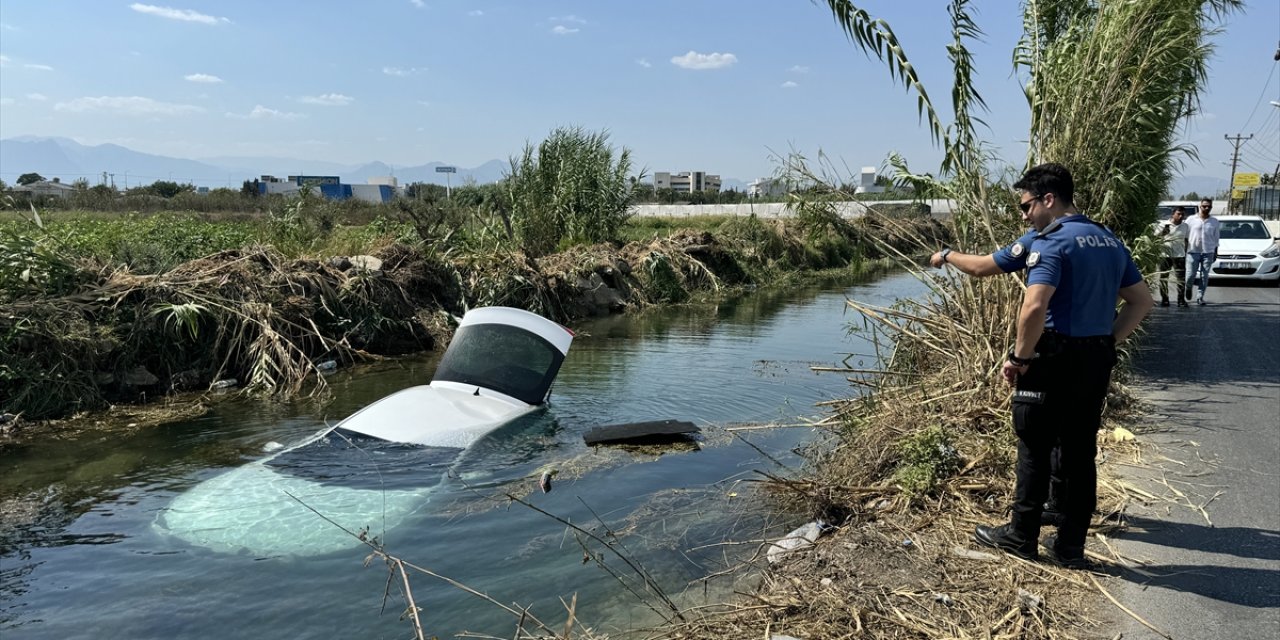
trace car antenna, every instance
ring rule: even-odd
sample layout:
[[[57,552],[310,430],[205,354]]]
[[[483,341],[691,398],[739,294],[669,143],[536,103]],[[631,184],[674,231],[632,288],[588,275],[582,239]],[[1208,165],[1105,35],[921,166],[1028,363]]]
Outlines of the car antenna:
[[[473,396],[480,396],[480,389],[481,388],[477,387],[473,394]]]

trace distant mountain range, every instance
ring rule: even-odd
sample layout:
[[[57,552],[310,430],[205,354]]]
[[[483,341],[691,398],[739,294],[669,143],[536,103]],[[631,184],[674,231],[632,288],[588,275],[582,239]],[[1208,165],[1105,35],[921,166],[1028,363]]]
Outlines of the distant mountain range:
[[[144,153],[113,144],[88,146],[63,137],[20,136],[0,140],[0,179],[12,185],[22,173],[36,172],[48,179],[57,177],[67,183],[83,177],[93,185],[103,181],[103,173],[119,187],[149,184],[157,180],[168,180],[213,188],[230,186],[238,189],[243,180],[270,174],[282,178],[291,175],[337,175],[347,184],[365,184],[369,178],[394,175],[402,185],[414,182],[445,184],[447,175],[434,170],[445,163],[433,162],[415,166],[391,166],[379,161],[350,165],[314,160],[278,157],[213,157],[196,160],[170,157]],[[1203,196],[1216,194],[1226,188],[1227,177],[1190,175],[1175,177],[1168,190],[1175,198],[1193,192]],[[472,168],[461,167],[446,180],[455,186],[474,180],[477,184],[499,181],[509,169],[509,162],[494,159]],[[747,182],[722,176],[722,189],[746,190]]]
[[[474,168],[457,167],[456,174],[437,173],[435,169],[445,163],[435,162],[409,167],[395,167],[376,161],[354,165],[293,158],[263,157],[219,157],[194,160],[142,153],[114,144],[87,146],[67,138],[22,136],[0,140],[0,177],[12,185],[20,174],[35,172],[48,179],[57,177],[67,183],[83,177],[93,184],[103,182],[103,173],[119,187],[149,184],[157,180],[169,180],[214,188],[227,186],[238,189],[244,180],[270,174],[282,178],[291,175],[338,175],[345,183],[364,184],[369,178],[393,175],[403,184],[419,182],[460,185],[470,180],[480,183],[494,182],[502,178],[509,165],[506,161],[492,160]]]

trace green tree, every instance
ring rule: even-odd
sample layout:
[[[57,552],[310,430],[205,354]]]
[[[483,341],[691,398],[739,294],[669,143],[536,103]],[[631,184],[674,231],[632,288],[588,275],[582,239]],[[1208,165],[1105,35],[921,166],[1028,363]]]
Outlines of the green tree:
[[[151,193],[166,198],[172,198],[181,193],[189,191],[194,191],[194,186],[189,184],[181,184],[171,181],[158,180],[145,188]]]
[[[25,186],[33,183],[46,181],[42,175],[34,172],[21,174],[17,179],[17,184],[21,186]]]
[[[580,127],[557,128],[537,147],[527,144],[521,157],[510,159],[510,173],[504,181],[505,210],[510,212],[514,229],[525,250],[534,255],[541,255],[553,250],[563,242],[602,242],[616,239],[618,230],[629,217],[632,183],[629,177],[631,170],[631,153],[626,147],[616,154],[607,132],[589,132]]]
[[[1198,193],[1194,191],[1182,195],[1181,199],[1191,201],[1197,201],[1201,199]]]

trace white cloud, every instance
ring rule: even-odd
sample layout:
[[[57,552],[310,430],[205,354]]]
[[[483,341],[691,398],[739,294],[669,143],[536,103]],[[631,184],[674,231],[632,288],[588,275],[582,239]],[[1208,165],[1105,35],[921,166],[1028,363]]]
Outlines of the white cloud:
[[[145,14],[153,15],[168,19],[212,25],[231,22],[226,17],[216,17],[199,13],[195,11],[186,9],[178,9],[138,3],[134,3],[129,7],[134,11]]]
[[[561,17],[554,17],[550,18],[550,22],[563,22],[583,24],[587,24],[586,20],[572,14]]]
[[[484,15],[484,10],[472,10],[467,13],[468,16],[475,17],[479,17]]]
[[[58,111],[78,113],[83,112],[101,111],[132,115],[177,115],[200,112],[204,110],[198,106],[163,102],[140,96],[102,96],[77,98],[67,102],[55,104],[54,109]]]
[[[636,59],[636,63],[641,66],[647,68],[651,68],[652,64],[644,58]]]
[[[701,70],[725,68],[736,63],[737,59],[733,53],[715,53],[703,54],[691,50],[686,55],[671,57],[671,62],[677,66],[688,69]]]
[[[786,81],[781,84],[781,88],[794,88],[798,86],[797,82],[791,81]]]
[[[408,68],[386,66],[382,68],[382,74],[398,77],[403,77],[426,71],[425,68],[412,67]]]
[[[425,4],[424,0],[410,0],[411,4],[420,9],[425,8],[426,4]]]
[[[52,71],[55,69],[51,66],[42,64],[27,63],[29,64],[24,64],[24,68],[41,71]]]
[[[432,103],[428,101],[424,100],[419,100],[415,103],[424,107],[431,107]]]
[[[580,32],[580,29],[567,27],[563,25],[557,25],[551,29],[552,33],[559,35],[566,35]]]
[[[27,99],[35,101],[44,101],[48,100],[48,97],[42,94],[38,93],[30,93],[26,95]]]
[[[6,98],[0,98],[0,106],[8,106],[14,104],[14,99],[5,97]]]
[[[0,54],[0,66],[4,66],[6,65],[10,62],[10,58],[8,56]]]
[[[345,106],[354,101],[354,98],[342,94],[334,93],[329,93],[316,96],[303,96],[298,100],[303,103],[326,106]]]
[[[788,69],[789,72],[799,74],[806,74],[810,72],[810,68],[807,66],[799,65],[795,65]]]
[[[256,105],[248,114],[243,115],[228,112],[226,116],[231,118],[242,119],[276,119],[289,120],[304,117],[302,114],[281,111],[260,105]]]
[[[7,23],[0,23],[0,29],[8,31],[17,31],[20,29],[14,26]]]
[[[191,82],[212,84],[225,82],[220,77],[213,75],[201,73],[195,73],[184,76],[184,79]]]

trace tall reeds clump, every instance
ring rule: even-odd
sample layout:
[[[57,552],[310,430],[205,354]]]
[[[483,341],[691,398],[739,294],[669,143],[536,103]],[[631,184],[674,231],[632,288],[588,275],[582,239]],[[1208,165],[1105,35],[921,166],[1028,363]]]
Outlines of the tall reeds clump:
[[[1158,202],[1179,159],[1194,155],[1195,149],[1175,143],[1182,123],[1198,110],[1200,89],[1208,83],[1207,60],[1213,49],[1208,39],[1218,33],[1212,21],[1241,4],[1232,0],[1137,0],[1122,2],[1029,2],[1025,4],[1023,36],[1014,53],[1015,64],[1026,77],[1025,88],[1031,115],[1028,164],[1052,161],[1071,167],[1077,184],[1077,204],[1125,238],[1136,238],[1156,219],[1153,203]]]
[[[615,154],[607,132],[589,132],[579,127],[557,128],[536,147],[527,144],[521,157],[510,159],[510,174],[504,180],[505,193],[514,231],[524,250],[532,255],[543,255],[571,243],[589,244],[616,240],[620,227],[628,220],[633,184],[629,178],[632,167],[630,151],[625,148]]]

